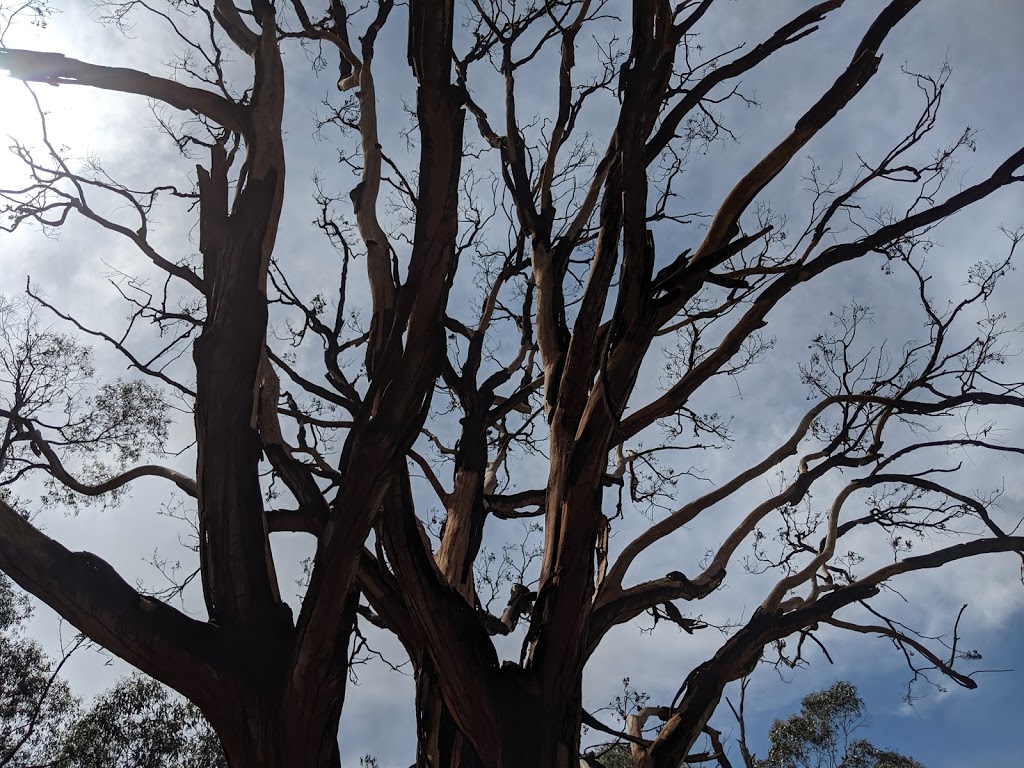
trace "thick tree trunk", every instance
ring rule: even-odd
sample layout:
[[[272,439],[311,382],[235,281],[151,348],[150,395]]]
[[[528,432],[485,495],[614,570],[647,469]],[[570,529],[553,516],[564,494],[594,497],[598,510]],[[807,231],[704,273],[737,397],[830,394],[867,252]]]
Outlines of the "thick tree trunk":
[[[416,689],[417,738],[416,768],[486,768],[471,745],[458,728],[452,715],[443,699],[435,678],[424,671],[417,675]]]
[[[506,720],[502,727],[504,768],[524,768],[528,766],[540,768],[579,768],[580,712],[578,706],[579,697],[575,697],[576,705],[567,707],[546,705],[540,702],[525,711],[518,707],[507,711]]]
[[[569,700],[549,705],[541,701],[534,686],[522,684],[528,680],[528,674],[508,663],[498,674],[498,680],[492,688],[498,707],[500,721],[492,732],[497,734],[498,743],[476,744],[480,751],[492,756],[491,762],[481,759],[471,740],[480,740],[480,734],[464,734],[459,730],[450,708],[443,698],[437,678],[421,670],[417,677],[417,768],[578,768],[580,728],[580,686],[568,695]]]
[[[254,697],[240,697],[234,701],[232,710],[212,719],[221,741],[230,768],[340,768],[340,755],[338,747],[338,733],[340,710],[316,712],[312,719],[293,710],[289,711],[277,703]]]
[[[568,701],[563,701],[540,708],[540,714],[542,731],[539,746],[540,760],[537,764],[550,768],[578,768],[581,721],[581,681],[577,681],[576,687]]]

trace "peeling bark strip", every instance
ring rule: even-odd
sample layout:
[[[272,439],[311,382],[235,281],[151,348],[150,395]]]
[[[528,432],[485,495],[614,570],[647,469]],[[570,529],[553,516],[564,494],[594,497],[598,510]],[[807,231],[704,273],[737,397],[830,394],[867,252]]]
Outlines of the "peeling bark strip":
[[[1024,540],[990,511],[994,500],[956,488],[948,466],[922,472],[930,456],[955,450],[1024,455],[1024,446],[997,444],[983,431],[946,439],[942,418],[1024,406],[1024,384],[994,377],[1005,342],[998,324],[961,327],[989,298],[1011,260],[976,267],[959,302],[937,303],[913,249],[942,220],[1023,179],[1024,147],[987,176],[945,196],[938,187],[956,150],[974,147],[970,133],[929,161],[914,161],[936,119],[946,77],[916,77],[926,101],[916,126],[879,159],[867,158],[851,185],[821,181],[807,229],[784,246],[772,220],[749,224],[765,188],[871,84],[890,34],[918,2],[894,0],[879,12],[828,89],[800,95],[805,113],[740,176],[702,229],[678,206],[689,158],[727,132],[714,109],[744,76],[833,17],[845,0],[820,1],[755,45],[705,57],[692,42],[716,0],[635,0],[621,21],[628,51],[602,48],[609,7],[593,0],[530,3],[380,0],[359,11],[342,1],[211,0],[190,9],[214,31],[210,42],[185,40],[208,67],[200,86],[41,52],[0,48],[0,67],[26,82],[97,88],[144,96],[193,115],[203,127],[178,145],[204,148],[195,191],[160,186],[143,193],[71,169],[46,137],[47,157],[17,150],[34,182],[23,190],[0,190],[13,229],[25,222],[56,228],[76,213],[127,240],[168,277],[163,299],[132,300],[132,318],[185,329],[169,349],[191,342],[195,386],[164,357],[137,354],[127,336],[87,327],[28,289],[37,304],[125,354],[131,365],[194,402],[196,478],[157,464],[127,464],[110,478],[78,478],[64,430],[37,416],[64,403],[25,404],[25,391],[1,412],[0,479],[39,471],[76,494],[103,495],[142,477],[160,478],[198,500],[199,567],[209,620],[202,623],[133,589],[100,557],[66,550],[0,496],[0,568],[100,644],[198,703],[219,733],[231,768],[339,768],[338,734],[350,662],[363,620],[399,638],[416,674],[417,768],[579,768],[582,724],[628,741],[639,768],[724,759],[721,734],[708,726],[729,684],[751,674],[771,643],[796,635],[794,664],[821,626],[884,637],[964,688],[975,684],[955,663],[869,604],[889,580],[970,557],[1012,552],[1024,559]],[[703,494],[681,498],[658,456],[724,445],[729,436],[690,401],[748,366],[775,307],[839,266],[875,257],[917,286],[927,338],[869,366],[853,347],[859,319],[835,315],[841,332],[813,340],[823,367],[804,373],[812,400],[785,440]],[[697,616],[762,530],[800,505],[820,502],[830,488],[819,525],[784,519],[777,570],[756,611],[699,667],[678,672],[678,694],[627,719],[625,735],[583,711],[585,666],[610,630],[647,614],[691,634],[707,627]],[[325,292],[309,302],[288,284],[296,256],[275,251],[285,191],[283,47],[299,42],[337,59],[339,89],[354,98],[332,118],[353,136],[341,198],[318,187],[319,225],[342,259],[335,307]],[[397,163],[379,110],[391,97],[379,75],[380,41],[392,41],[400,23],[413,79],[415,172]],[[855,575],[838,555],[851,533],[948,531],[966,517],[983,533]],[[183,198],[197,210],[201,268],[164,256],[150,240],[147,218],[159,192]],[[706,558],[630,583],[650,549],[702,518],[733,526]],[[318,543],[299,617],[282,602],[268,534],[278,531],[307,532]],[[544,530],[537,553],[528,532],[502,582],[480,567],[494,527],[526,522]],[[883,222],[858,215],[855,202],[894,178],[919,195],[906,212]],[[636,384],[670,333],[680,341],[666,388],[648,403]],[[292,358],[269,330],[272,309],[300,319],[291,340],[303,352],[312,338],[324,370],[308,372],[309,355]],[[350,328],[349,267],[365,257],[370,307],[368,328]],[[629,541],[613,539],[621,520],[653,503],[676,506]],[[223,80],[221,34],[252,64],[250,83]],[[552,114],[531,114],[536,65],[552,62]],[[472,308],[448,305],[459,267],[480,267]],[[592,102],[617,111],[596,144],[582,136]],[[89,205],[94,192],[124,203],[138,229]],[[518,662],[501,661],[492,637],[524,630]],[[745,508],[736,500],[785,466],[771,493]],[[445,514],[436,549],[422,522],[431,505]],[[406,229],[392,229],[391,194],[407,205]],[[863,624],[836,615],[856,603],[878,618]],[[200,301],[170,308],[175,285]],[[648,445],[658,424],[675,433],[668,443]],[[486,75],[496,78],[500,98],[482,97]],[[413,495],[419,476],[437,503]],[[268,493],[267,469],[288,493]],[[657,734],[642,728],[653,715],[664,722]],[[476,170],[496,170],[489,191]],[[704,733],[715,753],[693,751]],[[341,203],[352,226],[331,217]],[[948,339],[978,338],[958,351]],[[1010,257],[1024,236],[1010,232]],[[900,432],[901,419],[924,426]]]

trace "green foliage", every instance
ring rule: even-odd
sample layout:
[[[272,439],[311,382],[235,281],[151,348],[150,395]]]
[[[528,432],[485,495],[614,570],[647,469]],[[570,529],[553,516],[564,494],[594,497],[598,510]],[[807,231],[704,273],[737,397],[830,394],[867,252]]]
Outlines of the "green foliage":
[[[597,758],[604,768],[632,768],[633,762],[630,748],[627,744],[621,743],[612,746],[602,753],[597,754]]]
[[[32,612],[28,599],[24,594],[16,592],[11,588],[9,580],[2,574],[0,574],[0,636],[4,636],[18,628],[20,624],[27,620]]]
[[[166,441],[171,420],[169,414],[170,406],[159,389],[144,380],[120,380],[104,384],[85,402],[82,415],[65,429],[65,436],[80,451],[88,455],[99,452],[104,454],[115,453],[117,466],[122,467],[147,455],[162,450]]]
[[[114,504],[126,488],[119,487],[99,497],[75,491],[54,467],[55,463],[85,486],[100,484],[147,456],[161,453],[166,442],[171,421],[171,407],[160,388],[140,379],[97,383],[91,349],[69,335],[56,333],[42,324],[34,302],[0,296],[0,487],[6,486],[28,474],[43,474],[42,504],[72,511],[86,503]],[[55,458],[43,451],[47,445]]]
[[[56,768],[227,768],[216,734],[194,705],[176,696],[158,682],[140,675],[129,676],[98,697],[88,709],[84,709],[58,674],[59,669],[38,644],[24,637],[21,628],[32,613],[27,598],[13,590],[6,578],[0,575],[0,756],[0,768],[18,768],[47,765]]]
[[[60,404],[77,399],[85,383],[95,375],[91,348],[81,345],[72,335],[57,333],[42,325],[34,306],[22,299],[12,299],[0,294],[0,406],[13,412],[23,419],[30,419]]]
[[[175,696],[158,682],[140,675],[133,675],[118,682],[114,687],[97,698],[92,707],[77,719],[67,733],[61,751],[60,764],[69,768],[216,768],[227,765],[213,729],[193,705]]]
[[[917,761],[893,751],[879,749],[863,739],[853,739],[853,733],[867,724],[866,708],[854,685],[840,680],[829,688],[809,695],[802,700],[800,711],[787,719],[774,721],[769,734],[770,747],[768,758],[757,763],[758,768],[923,768]]]
[[[21,766],[49,764],[55,757],[54,735],[62,732],[77,711],[78,703],[65,682],[56,678],[54,666],[38,644],[24,637],[21,630],[23,624],[30,616],[31,610],[26,598],[12,589],[8,580],[0,574],[0,768],[17,768]]]

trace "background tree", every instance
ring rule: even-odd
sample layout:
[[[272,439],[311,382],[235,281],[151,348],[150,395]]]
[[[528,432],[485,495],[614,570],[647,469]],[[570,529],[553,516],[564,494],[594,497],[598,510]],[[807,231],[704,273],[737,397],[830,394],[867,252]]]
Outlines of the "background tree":
[[[102,646],[192,700],[215,727],[230,766],[333,766],[352,652],[362,649],[360,623],[386,628],[404,645],[415,672],[419,766],[576,768],[580,749],[583,670],[608,632],[645,614],[692,634],[709,626],[701,614],[745,568],[760,575],[756,609],[727,620],[722,645],[682,676],[673,700],[658,703],[658,729],[637,717],[627,733],[637,766],[673,768],[690,756],[730,683],[748,676],[766,654],[796,666],[835,629],[889,638],[923,675],[929,668],[971,688],[955,639],[947,653],[885,614],[880,594],[907,574],[986,554],[1022,552],[1016,519],[997,508],[998,493],[974,491],[963,460],[1024,450],[993,435],[992,423],[1023,404],[1020,377],[1005,367],[1015,325],[990,304],[1022,234],[1009,229],[1005,251],[986,254],[947,295],[929,276],[930,232],[944,220],[1022,180],[1024,148],[1013,148],[992,168],[948,184],[956,157],[976,147],[973,130],[932,142],[948,72],[908,75],[922,99],[917,120],[882,153],[857,155],[854,173],[807,171],[808,210],[775,212],[766,191],[854,101],[867,98],[894,29],[912,23],[916,0],[892,0],[858,31],[826,87],[798,89],[799,115],[716,199],[691,204],[693,170],[712,144],[736,138],[724,117],[728,104],[751,102],[740,81],[838,16],[844,0],[815,3],[743,48],[707,51],[695,35],[732,6],[708,0],[637,0],[629,7],[597,1],[371,4],[178,0],[163,7],[132,1],[103,3],[106,21],[127,27],[145,13],[170,26],[179,50],[173,78],[14,47],[0,47],[0,66],[25,82],[116,91],[154,101],[160,125],[189,160],[177,178],[122,185],[94,160],[79,162],[43,128],[39,144],[14,143],[27,180],[3,186],[8,230],[34,223],[51,232],[80,216],[139,250],[139,274],[112,279],[130,312],[127,328],[96,327],[27,287],[34,306],[115,347],[143,379],[82,389],[85,406],[54,422],[27,406],[20,384],[28,347],[13,343],[4,412],[11,481],[40,474],[72,494],[102,497],[145,475],[166,479],[195,502],[196,572],[206,616],[197,618],[133,587],[97,555],[71,551],[25,518],[27,500],[0,499],[0,568]],[[752,402],[707,409],[719,387],[773,354],[776,313],[837,275],[882,268],[917,302],[914,330],[885,342],[873,335],[870,308],[853,301],[816,337],[801,371],[808,407],[749,467],[734,467],[705,493],[676,486],[692,457],[729,444]],[[286,178],[285,87],[305,75],[293,48],[304,45],[315,71],[337,61],[339,98],[329,99],[316,127],[338,141],[338,165],[316,178],[317,225],[331,246],[336,294],[298,282],[318,254],[279,246]],[[285,530],[313,535],[317,545],[297,615],[282,598],[269,536]],[[193,418],[195,474],[135,461],[162,448],[169,395]],[[704,555],[689,553],[664,575],[642,568],[659,543],[687,541],[685,530],[710,519],[732,527]],[[69,453],[106,441],[121,452],[117,464],[84,481],[67,468]],[[152,217],[158,198],[198,223],[169,250]],[[407,51],[406,79],[378,80],[382,52]],[[135,418],[144,428],[141,442],[117,430]],[[407,96],[407,123],[396,127],[392,115]],[[46,383],[61,403],[69,388]],[[648,385],[662,367],[661,392]]]
[[[215,734],[194,705],[178,698],[157,682],[137,675],[122,679],[84,710],[61,675],[66,662],[81,645],[80,639],[72,642],[56,665],[35,642],[24,636],[24,626],[32,612],[26,598],[14,591],[6,578],[0,576],[0,709],[0,768],[214,768],[227,765]]]
[[[839,681],[829,688],[803,697],[800,711],[785,720],[776,720],[769,734],[770,748],[766,759],[753,763],[760,768],[921,768],[921,763],[897,752],[881,749],[864,739],[854,739],[854,733],[867,725],[866,708],[855,687],[849,682]]]
[[[31,613],[27,598],[13,591],[7,579],[0,576],[0,693],[0,767],[17,768],[28,765],[46,765],[54,759],[57,749],[54,737],[68,725],[77,708],[77,701],[64,681],[58,678],[59,665],[54,665],[37,643],[23,635],[22,626]]]
[[[854,685],[845,681],[837,681],[830,688],[809,694],[802,699],[800,712],[774,722],[768,735],[770,745],[767,759],[760,760],[750,753],[745,740],[746,728],[741,718],[739,753],[746,768],[921,768],[921,763],[897,752],[876,747],[864,738],[853,738],[856,732],[869,725],[866,708]],[[634,764],[628,743],[619,742],[591,751],[592,760],[604,768],[629,768]],[[719,734],[715,731],[714,738],[709,740],[711,748],[700,763],[729,768],[733,765]]]
[[[138,674],[119,680],[114,687],[100,695],[87,710],[81,713],[61,737],[57,765],[78,768],[216,768],[227,765],[215,733],[195,706],[175,696],[159,683]]]

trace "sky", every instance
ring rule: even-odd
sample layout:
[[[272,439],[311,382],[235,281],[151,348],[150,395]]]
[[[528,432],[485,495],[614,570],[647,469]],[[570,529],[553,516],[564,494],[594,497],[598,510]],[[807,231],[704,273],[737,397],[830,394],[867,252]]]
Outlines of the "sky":
[[[1024,749],[1019,720],[1024,707],[1024,589],[1012,557],[973,561],[901,581],[900,616],[932,635],[949,634],[959,606],[969,603],[962,630],[965,645],[982,651],[981,669],[1010,670],[979,675],[980,689],[933,691],[909,708],[901,700],[909,674],[897,651],[877,637],[828,636],[833,666],[819,653],[808,668],[779,673],[767,666],[755,673],[746,699],[752,749],[763,754],[770,721],[797,710],[801,697],[842,678],[857,684],[873,716],[867,738],[912,755],[931,768],[978,764],[1013,767]],[[854,167],[857,152],[870,159],[903,135],[917,114],[919,94],[900,68],[936,74],[945,60],[952,68],[938,128],[928,146],[941,146],[969,126],[977,130],[977,149],[960,160],[949,188],[979,179],[1020,145],[1019,73],[1024,71],[1024,6],[1016,0],[927,0],[887,39],[880,72],[862,95],[804,150],[827,172]],[[771,315],[775,352],[736,383],[709,391],[699,405],[736,415],[734,447],[691,459],[703,479],[684,478],[677,493],[683,499],[755,460],[784,437],[807,406],[796,368],[814,334],[828,326],[830,312],[854,300],[875,307],[873,332],[892,338],[911,337],[920,325],[904,279],[860,266],[833,274]],[[769,64],[742,82],[761,106],[726,105],[722,111],[738,140],[714,145],[687,168],[684,193],[695,209],[710,209],[765,150],[781,137],[839,72],[882,2],[858,0],[827,19],[818,33],[770,58]],[[95,326],[116,329],[125,311],[107,279],[116,273],[145,274],[135,253],[94,227],[72,220],[56,239],[28,229],[0,237],[0,292],[15,294],[28,276],[58,304]],[[155,121],[144,100],[71,87],[37,86],[53,138],[80,160],[97,157],[112,176],[130,186],[155,178],[188,186],[193,164],[154,129]],[[288,255],[289,275],[297,289],[311,294],[335,282],[337,267],[311,222],[312,177],[319,171],[340,195],[352,185],[337,168],[333,143],[314,138],[311,119],[334,89],[331,71],[314,78],[303,52],[293,47],[285,54],[289,76],[286,124],[289,188],[277,252]],[[51,510],[40,516],[48,531],[72,548],[94,550],[128,578],[160,587],[159,576],[146,561],[156,552],[172,561],[188,557],[177,543],[181,525],[156,511],[171,500],[164,484],[144,480],[116,509],[86,508],[73,517]],[[586,670],[585,707],[598,710],[620,692],[624,676],[658,702],[671,698],[685,674],[723,642],[713,629],[689,636],[662,624],[649,633],[640,621],[613,630]],[[414,753],[412,682],[407,672],[373,664],[358,668],[359,684],[349,688],[341,735],[345,765],[370,752],[385,766],[408,766]],[[89,61],[165,73],[175,43],[144,18],[128,34],[97,24],[89,2],[63,2],[46,28],[12,29],[7,45],[57,51]],[[957,294],[973,261],[1003,256],[1006,245],[997,228],[1021,226],[1024,192],[1015,187],[941,225],[929,263],[935,295]],[[765,37],[809,4],[793,0],[721,1],[705,22],[703,42],[711,52]],[[405,120],[401,99],[384,95],[412,93],[402,38],[394,28],[382,38],[376,73],[385,141],[399,161],[416,154],[397,135]],[[729,529],[729,519],[698,521],[680,538],[654,549],[631,577],[660,575],[698,557]],[[1019,519],[1024,511],[1020,461],[987,457],[969,470],[973,489],[1005,486],[1002,515]],[[36,141],[39,121],[22,85],[0,75],[0,135]],[[168,254],[188,255],[193,221],[185,208],[167,201],[155,210],[155,239]],[[797,162],[765,190],[764,199],[797,222],[808,204],[803,180],[810,161]],[[311,542],[302,535],[274,535],[274,546],[283,594],[296,596]],[[125,666],[97,654],[80,654],[69,667],[72,684],[86,697],[110,685]],[[749,614],[764,596],[754,578],[732,580],[704,617],[711,620]],[[993,303],[1020,321],[1024,278],[1012,272]],[[52,612],[39,608],[32,633],[55,651],[62,631]],[[108,348],[96,347],[97,368],[112,377],[129,375],[122,358]],[[521,105],[550,108],[550,81],[538,76]],[[609,113],[597,109],[585,116],[599,146],[607,135]],[[641,378],[640,395],[657,395],[659,359]],[[1024,425],[1020,415],[1009,413],[998,425],[1010,442]],[[184,449],[191,440],[185,419],[174,426],[171,445]],[[374,635],[373,642],[390,660],[402,661],[394,641]],[[753,502],[765,494],[770,477],[754,484],[739,501]],[[17,163],[0,152],[0,178],[20,173]],[[472,298],[472,285],[457,283],[453,307]],[[482,100],[495,97],[494,80],[473,83]],[[735,736],[734,724],[719,712],[715,723],[729,736]],[[500,646],[501,652],[515,657],[521,637]],[[613,549],[631,538],[628,526],[618,534]],[[171,461],[188,470],[188,452]],[[1020,358],[1010,358],[1013,370],[1024,371]]]

